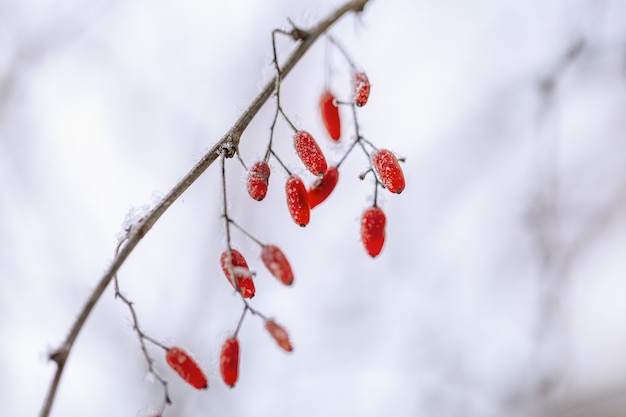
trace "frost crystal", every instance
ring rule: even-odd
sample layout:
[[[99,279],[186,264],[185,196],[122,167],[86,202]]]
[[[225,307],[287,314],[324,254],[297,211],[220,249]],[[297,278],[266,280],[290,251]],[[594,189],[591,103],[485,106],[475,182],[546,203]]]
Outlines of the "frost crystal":
[[[140,206],[132,206],[127,212],[122,223],[122,229],[118,234],[117,239],[117,243],[119,243],[125,239],[133,230],[163,198],[162,192],[153,191],[150,204],[144,204]]]

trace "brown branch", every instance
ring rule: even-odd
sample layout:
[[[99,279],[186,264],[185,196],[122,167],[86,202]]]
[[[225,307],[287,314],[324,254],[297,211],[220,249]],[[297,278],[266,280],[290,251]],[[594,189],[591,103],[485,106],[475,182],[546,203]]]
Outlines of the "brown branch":
[[[162,199],[147,215],[135,224],[130,233],[127,241],[113,260],[84,305],[65,340],[60,347],[50,354],[49,358],[57,364],[57,369],[54,375],[39,417],[48,417],[50,413],[67,359],[77,337],[94,307],[108,285],[127,258],[146,234],[169,208],[200,176],[217,158],[221,154],[223,147],[228,145],[238,148],[241,136],[244,131],[271,95],[275,88],[278,80],[274,77],[267,84],[231,128],[178,183]],[[280,73],[280,79],[284,79],[319,37],[348,12],[361,12],[369,0],[350,0],[312,28],[306,31],[295,27],[291,32],[292,38],[301,42],[284,64]]]

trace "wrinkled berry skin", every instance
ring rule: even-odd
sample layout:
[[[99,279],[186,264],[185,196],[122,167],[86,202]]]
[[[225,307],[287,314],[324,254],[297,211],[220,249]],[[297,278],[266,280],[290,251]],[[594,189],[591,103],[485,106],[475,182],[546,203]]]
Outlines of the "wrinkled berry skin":
[[[326,172],[323,177],[317,179],[314,185],[308,190],[308,194],[310,207],[312,209],[327,199],[328,197],[334,189],[338,181],[339,172],[337,167],[331,165]]]
[[[208,388],[208,381],[204,373],[196,363],[190,356],[189,354],[179,347],[172,347],[166,351],[166,362],[180,377],[195,388],[200,390]]]
[[[223,344],[220,357],[220,370],[223,381],[228,386],[232,388],[238,380],[239,368],[239,358],[240,354],[239,349],[239,341],[234,337],[230,337]]]
[[[360,107],[364,106],[367,102],[369,98],[370,92],[370,84],[369,80],[367,76],[364,72],[355,72],[354,77],[354,86],[355,96],[354,101],[357,106]]]
[[[320,111],[324,125],[331,139],[335,141],[339,141],[341,134],[341,124],[338,106],[335,103],[335,97],[330,91],[326,90],[322,95],[320,101]]]
[[[282,326],[278,325],[275,321],[271,320],[267,320],[265,323],[265,328],[270,334],[281,348],[287,352],[293,352],[293,347],[290,341],[289,336],[286,330]]]
[[[284,253],[277,247],[273,245],[264,245],[261,252],[261,258],[264,264],[273,276],[277,278],[285,285],[292,285],[294,279],[292,269]]]
[[[228,260],[228,251],[224,251],[221,255],[220,260],[221,266],[223,271],[233,288],[238,289],[241,294],[244,298],[252,298],[255,294],[255,285],[252,276],[245,258],[240,252],[234,249],[231,249],[232,261],[232,269],[237,281],[237,288],[235,282],[231,277],[230,270],[227,260]]]
[[[374,257],[378,256],[382,250],[385,240],[385,235],[386,217],[383,211],[378,207],[370,207],[363,213],[361,223],[361,240],[369,256]]]
[[[285,188],[286,190],[286,196],[288,209],[294,222],[302,227],[308,225],[310,218],[310,210],[308,194],[302,181],[297,175],[292,175],[287,180]]]
[[[324,175],[327,169],[327,163],[324,155],[321,150],[321,149],[311,134],[305,131],[299,130],[294,135],[294,147],[299,157],[305,166],[313,175],[320,176]]]
[[[269,165],[266,161],[258,161],[253,164],[248,173],[247,180],[247,189],[251,198],[258,201],[262,201],[265,197],[268,191],[269,179],[271,173]]]
[[[391,193],[399,194],[405,189],[405,180],[403,171],[397,158],[391,151],[384,149],[373,152],[371,158],[371,162],[373,167],[385,188],[387,188]]]

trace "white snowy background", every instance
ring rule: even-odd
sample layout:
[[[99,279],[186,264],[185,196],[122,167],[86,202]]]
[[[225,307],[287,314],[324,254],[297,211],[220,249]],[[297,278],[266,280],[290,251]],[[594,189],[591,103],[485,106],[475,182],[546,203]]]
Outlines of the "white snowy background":
[[[255,243],[233,230],[233,241],[258,273],[253,306],[288,327],[295,347],[293,354],[282,353],[265,332],[258,317],[248,316],[241,331],[241,375],[235,390],[226,388],[218,376],[220,343],[233,331],[243,306],[218,267],[224,244],[219,168],[216,163],[169,209],[120,270],[121,290],[134,301],[143,329],[157,339],[187,347],[209,373],[210,390],[194,391],[165,366],[161,350],[153,349],[159,371],[169,380],[173,403],[165,416],[533,416],[626,416],[626,111],[626,2],[622,0],[478,1],[372,0],[361,18],[347,17],[331,30],[366,71],[373,86],[369,104],[358,111],[364,137],[405,157],[406,190],[399,196],[381,193],[381,204],[388,217],[387,242],[381,257],[371,260],[359,241],[359,217],[372,200],[372,183],[356,178],[368,165],[358,148],[342,166],[340,183],[329,200],[314,210],[309,227],[295,227],[284,204],[284,174],[274,161],[268,197],[261,204],[250,200],[242,185],[243,171],[234,159],[227,164],[230,214],[259,239],[283,247],[296,273],[295,285],[285,288],[263,270]],[[46,355],[60,343],[111,259],[126,213],[154,203],[222,136],[272,75],[270,31],[288,27],[287,17],[305,28],[330,12],[340,1],[122,1],[0,0],[0,415],[29,416],[38,414],[55,368]],[[161,387],[148,376],[127,309],[107,288],[71,352],[51,416],[149,416],[161,403]],[[343,145],[333,145],[325,136],[316,106],[324,84],[325,43],[321,40],[283,83],[283,105],[291,117],[317,137],[331,162],[339,160],[353,133],[345,110]],[[268,103],[243,136],[240,151],[248,164],[264,154],[274,105]],[[277,149],[291,169],[313,182],[292,152],[290,130],[282,123],[276,133]],[[335,89],[349,96],[343,61],[334,53]],[[278,44],[284,58],[293,45],[284,38]]]

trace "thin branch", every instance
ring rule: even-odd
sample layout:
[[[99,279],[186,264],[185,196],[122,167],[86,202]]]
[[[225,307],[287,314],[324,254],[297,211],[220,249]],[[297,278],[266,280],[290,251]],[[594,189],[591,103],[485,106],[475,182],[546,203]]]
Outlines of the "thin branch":
[[[139,324],[139,320],[132,301],[123,294],[121,293],[117,274],[113,276],[115,297],[120,299],[122,302],[126,304],[130,312],[133,323],[133,329],[137,334],[142,352],[146,361],[148,368],[148,372],[152,374],[159,382],[162,385],[164,397],[164,402],[161,408],[161,412],[167,405],[171,404],[171,401],[168,388],[168,383],[157,371],[154,366],[155,362],[148,351],[145,341],[145,339],[167,351],[167,348],[161,343],[144,333]],[[116,254],[118,253],[120,248],[124,243],[125,239],[121,240],[116,249]]]
[[[269,98],[274,90],[278,80],[275,76],[258,95],[231,128],[204,156],[162,199],[151,211],[132,228],[127,241],[113,260],[87,300],[62,345],[49,355],[49,358],[57,364],[57,369],[54,375],[48,392],[44,401],[40,417],[48,417],[50,413],[67,359],[75,341],[94,307],[119,269],[138,244],[159,219],[181,195],[185,192],[216,159],[221,153],[224,146],[229,144],[237,149],[243,132]],[[284,79],[320,36],[348,12],[361,12],[369,0],[352,0],[347,2],[315,26],[303,34],[302,30],[294,28],[293,37],[301,41],[299,45],[290,55],[281,70],[280,79]]]

